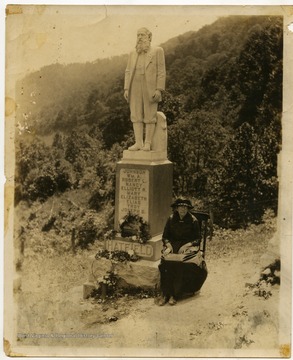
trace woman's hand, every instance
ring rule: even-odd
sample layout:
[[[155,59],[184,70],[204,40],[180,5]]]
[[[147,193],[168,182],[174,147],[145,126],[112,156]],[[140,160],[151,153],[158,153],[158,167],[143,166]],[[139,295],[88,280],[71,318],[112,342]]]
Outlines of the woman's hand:
[[[167,255],[173,252],[173,250],[172,245],[168,242],[164,244],[162,251],[162,256],[160,257],[164,258]]]
[[[199,250],[199,246],[198,245],[194,245],[194,242],[189,242],[187,243],[180,247],[180,248],[178,252],[178,254],[183,254],[189,251],[197,251]]]

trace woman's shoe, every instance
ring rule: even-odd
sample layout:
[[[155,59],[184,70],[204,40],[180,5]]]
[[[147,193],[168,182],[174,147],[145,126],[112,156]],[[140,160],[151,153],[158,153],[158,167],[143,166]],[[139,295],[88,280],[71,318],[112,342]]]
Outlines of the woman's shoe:
[[[158,303],[159,306],[161,306],[165,305],[168,301],[169,300],[165,297],[161,297]]]
[[[178,302],[174,299],[175,298],[171,296],[169,300],[169,304],[172,305],[174,305]]]

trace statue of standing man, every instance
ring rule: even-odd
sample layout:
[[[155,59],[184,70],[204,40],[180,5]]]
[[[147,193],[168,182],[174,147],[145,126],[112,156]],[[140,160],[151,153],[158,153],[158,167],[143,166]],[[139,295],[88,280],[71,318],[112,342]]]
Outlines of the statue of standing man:
[[[128,150],[135,151],[141,150],[150,151],[152,146],[152,140],[157,120],[157,112],[158,104],[162,99],[161,93],[165,88],[166,75],[164,51],[161,47],[151,48],[152,33],[146,28],[140,28],[137,33],[137,37],[136,50],[130,53],[127,66],[125,72],[124,95],[130,106],[130,115],[133,126],[135,138],[135,144],[128,148]],[[144,125],[145,123],[145,141],[143,141]]]

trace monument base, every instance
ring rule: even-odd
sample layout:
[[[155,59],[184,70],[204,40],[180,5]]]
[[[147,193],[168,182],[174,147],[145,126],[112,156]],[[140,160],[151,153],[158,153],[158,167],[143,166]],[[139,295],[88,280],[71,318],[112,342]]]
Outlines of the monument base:
[[[113,251],[127,251],[132,250],[133,252],[144,260],[155,261],[159,260],[161,256],[162,244],[162,234],[161,234],[154,237],[149,240],[144,244],[138,243],[140,242],[130,240],[127,238],[117,236],[111,240],[105,240],[104,245],[106,250]]]
[[[83,299],[89,298],[91,294],[98,286],[97,279],[104,276],[109,271],[115,271],[120,281],[119,283],[121,288],[138,287],[148,289],[159,289],[160,285],[160,277],[158,267],[160,260],[156,261],[140,260],[136,262],[126,262],[128,263],[119,262],[113,265],[111,261],[104,258],[96,259],[91,256],[90,261],[91,261],[90,268],[95,269],[91,273],[87,282],[83,284]]]
[[[170,206],[172,199],[172,183],[173,165],[168,160],[156,161],[147,161],[137,160],[127,161],[123,159],[122,161],[117,163],[116,174],[115,216],[114,223],[114,230],[119,231],[121,220],[131,214],[137,215],[149,224],[149,231],[152,236],[156,236],[162,233],[168,217],[171,211]],[[135,155],[151,157],[153,152],[139,151],[127,151]]]
[[[147,163],[151,163],[153,162],[158,163],[163,162],[170,163],[170,162],[167,158],[167,151],[142,151],[144,150],[136,151],[124,150],[123,153],[123,157],[120,163],[140,163],[138,164]]]

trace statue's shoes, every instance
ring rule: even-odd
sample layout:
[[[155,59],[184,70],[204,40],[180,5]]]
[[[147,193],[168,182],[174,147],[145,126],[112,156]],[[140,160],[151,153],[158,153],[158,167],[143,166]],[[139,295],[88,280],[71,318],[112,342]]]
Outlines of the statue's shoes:
[[[135,144],[129,147],[128,150],[133,151],[137,151],[141,149],[141,146],[136,143]]]
[[[151,146],[150,143],[145,143],[145,144],[142,149],[144,151],[150,151],[151,150]]]

